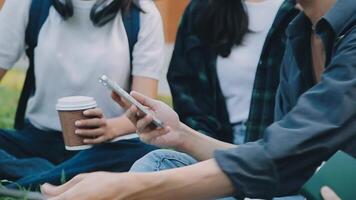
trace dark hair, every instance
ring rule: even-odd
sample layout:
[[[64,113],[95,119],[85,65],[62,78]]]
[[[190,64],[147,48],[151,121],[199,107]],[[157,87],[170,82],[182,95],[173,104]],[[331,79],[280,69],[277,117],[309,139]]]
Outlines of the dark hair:
[[[134,2],[133,0],[121,0],[120,3],[120,9],[123,11],[127,11],[132,5],[133,7]]]
[[[201,40],[212,48],[219,55],[223,57],[228,57],[230,54],[233,46],[241,44],[244,36],[248,31],[248,24],[249,22],[247,13],[244,6],[243,0],[204,0],[205,3],[202,8],[201,12],[198,16],[196,21],[195,28],[196,33]]]
[[[121,0],[121,3],[120,10],[125,13],[126,12],[128,12],[132,6],[134,6],[138,8],[142,13],[146,13],[145,12],[141,7],[139,2],[141,1],[139,0]]]

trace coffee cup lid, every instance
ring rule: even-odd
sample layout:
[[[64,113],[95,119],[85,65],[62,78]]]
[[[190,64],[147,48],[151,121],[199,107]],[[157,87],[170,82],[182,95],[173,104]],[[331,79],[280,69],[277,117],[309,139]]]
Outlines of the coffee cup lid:
[[[77,96],[71,96],[69,97],[59,98],[56,106],[56,110],[59,111],[64,111],[81,110],[93,108],[97,107],[97,104],[93,97]]]

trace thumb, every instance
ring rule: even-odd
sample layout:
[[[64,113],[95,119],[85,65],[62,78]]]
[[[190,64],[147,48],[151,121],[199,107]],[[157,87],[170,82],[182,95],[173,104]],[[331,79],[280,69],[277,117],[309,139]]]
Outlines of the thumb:
[[[140,93],[133,91],[129,94],[132,96],[132,97],[145,106],[146,106],[154,110],[157,106],[157,101]]]
[[[81,181],[85,178],[86,175],[82,174],[75,177],[73,179],[66,183],[60,186],[54,186],[52,185],[47,183],[41,186],[41,189],[40,187],[42,194],[43,194],[48,197],[52,197],[57,196],[65,192]]]
[[[124,108],[128,106],[127,105],[126,103],[128,102],[126,102],[118,95],[114,92],[112,92],[111,96],[113,100],[119,104],[120,106]]]
[[[340,200],[340,199],[335,193],[335,192],[328,187],[324,186],[326,187],[324,187],[321,189],[321,193],[324,199],[327,200]]]

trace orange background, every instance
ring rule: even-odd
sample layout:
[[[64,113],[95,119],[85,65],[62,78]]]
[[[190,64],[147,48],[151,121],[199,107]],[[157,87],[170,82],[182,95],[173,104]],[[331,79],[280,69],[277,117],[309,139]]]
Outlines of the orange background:
[[[156,0],[157,7],[158,7],[160,11],[163,18],[165,30],[165,35],[167,43],[168,42],[174,42],[177,30],[181,16],[185,8],[189,2],[189,0]],[[0,8],[1,8],[4,1],[5,0],[0,0]]]
[[[184,10],[188,4],[190,0],[157,0],[155,1],[161,13],[164,22],[166,41],[169,42],[174,42],[176,34],[180,19]]]

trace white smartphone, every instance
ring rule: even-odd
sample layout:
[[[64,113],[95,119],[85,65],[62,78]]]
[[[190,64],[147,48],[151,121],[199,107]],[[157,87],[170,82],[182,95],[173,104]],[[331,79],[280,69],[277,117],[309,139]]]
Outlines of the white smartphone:
[[[125,100],[134,105],[142,112],[146,115],[151,114],[149,110],[135,99],[130,95],[116,83],[109,78],[105,75],[103,75],[99,78],[99,82],[101,83],[109,89],[113,91]],[[153,124],[158,127],[163,128],[164,128],[164,126],[163,122],[152,115],[153,120]]]

